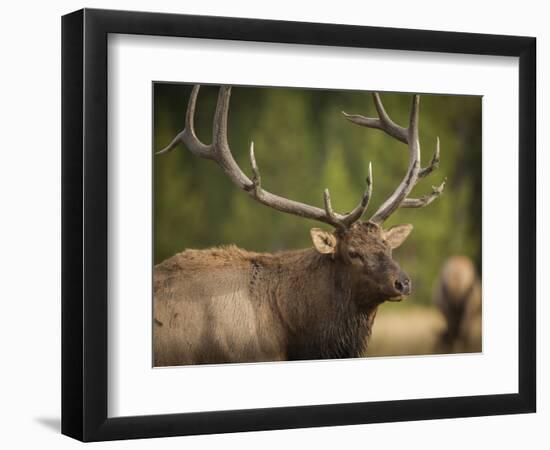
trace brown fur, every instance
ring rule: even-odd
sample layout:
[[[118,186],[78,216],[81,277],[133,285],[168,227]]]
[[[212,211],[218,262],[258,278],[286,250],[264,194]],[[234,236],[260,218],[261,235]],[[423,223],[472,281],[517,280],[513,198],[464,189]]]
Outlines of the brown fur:
[[[481,285],[472,262],[469,258],[462,256],[455,256],[448,259],[443,266],[434,292],[434,303],[445,317],[446,327],[440,337],[437,345],[439,351],[448,352],[481,352]]]
[[[330,254],[322,254],[313,248],[302,250],[265,254],[245,251],[233,246],[201,250],[188,250],[171,257],[154,268],[154,366],[213,363],[358,357],[364,354],[378,305],[390,297],[396,298],[394,279],[406,276],[391,258],[391,251],[380,228],[371,224],[356,224],[350,231],[336,233],[337,248]]]

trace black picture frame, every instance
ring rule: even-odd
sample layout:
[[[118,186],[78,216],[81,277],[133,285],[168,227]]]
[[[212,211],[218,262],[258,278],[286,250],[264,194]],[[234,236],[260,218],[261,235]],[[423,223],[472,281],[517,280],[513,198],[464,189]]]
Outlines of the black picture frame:
[[[536,403],[536,55],[536,38],[525,37],[264,20],[84,9],[62,17],[62,433],[83,441],[93,441],[262,430],[416,420],[536,412]],[[107,193],[107,38],[109,33],[183,37],[299,44],[507,56],[519,57],[519,293],[519,379],[518,393],[461,397],[337,404],[108,418],[107,343]]]

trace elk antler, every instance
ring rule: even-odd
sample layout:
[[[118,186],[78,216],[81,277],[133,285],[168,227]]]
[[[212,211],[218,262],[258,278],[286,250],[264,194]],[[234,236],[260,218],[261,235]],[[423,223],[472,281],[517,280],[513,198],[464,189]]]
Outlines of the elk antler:
[[[344,112],[344,116],[353,123],[365,127],[379,129],[402,142],[408,144],[409,154],[409,163],[406,175],[393,193],[378,209],[371,218],[370,221],[381,225],[394,211],[401,207],[408,208],[416,208],[423,207],[429,204],[441,194],[445,185],[445,180],[438,186],[432,188],[432,193],[418,199],[406,198],[418,181],[428,175],[438,167],[440,151],[439,138],[437,139],[435,152],[429,165],[425,168],[420,168],[420,147],[418,131],[419,113],[419,105],[420,99],[419,95],[414,95],[413,99],[408,128],[404,128],[393,122],[386,112],[378,93],[373,93],[374,102],[379,118],[373,118],[356,115],[350,115]]]
[[[332,209],[328,188],[324,193],[324,209],[312,206],[292,200],[270,193],[262,188],[260,173],[255,158],[253,141],[250,146],[250,161],[253,175],[251,180],[240,168],[235,161],[228,143],[227,134],[227,123],[231,86],[220,86],[213,124],[212,141],[210,145],[203,144],[196,135],[194,128],[194,117],[197,98],[200,86],[196,85],[192,88],[185,119],[185,128],[172,141],[168,146],[161,150],[157,154],[167,153],[176,148],[178,144],[182,143],[196,156],[215,161],[222,169],[235,185],[246,192],[253,198],[263,204],[283,212],[323,222],[339,228],[349,228],[355,221],[359,220],[366,209],[372,192],[372,169],[370,165],[366,183],[366,188],[359,204],[348,214],[335,213]]]

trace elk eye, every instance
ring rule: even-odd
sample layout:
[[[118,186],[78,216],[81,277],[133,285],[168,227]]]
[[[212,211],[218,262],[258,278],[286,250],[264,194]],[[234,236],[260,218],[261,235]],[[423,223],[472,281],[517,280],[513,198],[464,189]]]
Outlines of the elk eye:
[[[356,259],[354,258],[360,258],[360,254],[359,253],[354,251],[350,251],[349,254],[350,258]]]

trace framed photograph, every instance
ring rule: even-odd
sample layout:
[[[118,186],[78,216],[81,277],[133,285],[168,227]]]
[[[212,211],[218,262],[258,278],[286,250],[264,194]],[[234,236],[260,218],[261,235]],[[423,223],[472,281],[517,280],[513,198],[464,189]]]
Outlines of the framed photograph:
[[[62,433],[83,441],[93,441],[535,412],[536,404],[535,292],[536,38],[322,24],[84,9],[63,17],[62,26],[62,242]]]

